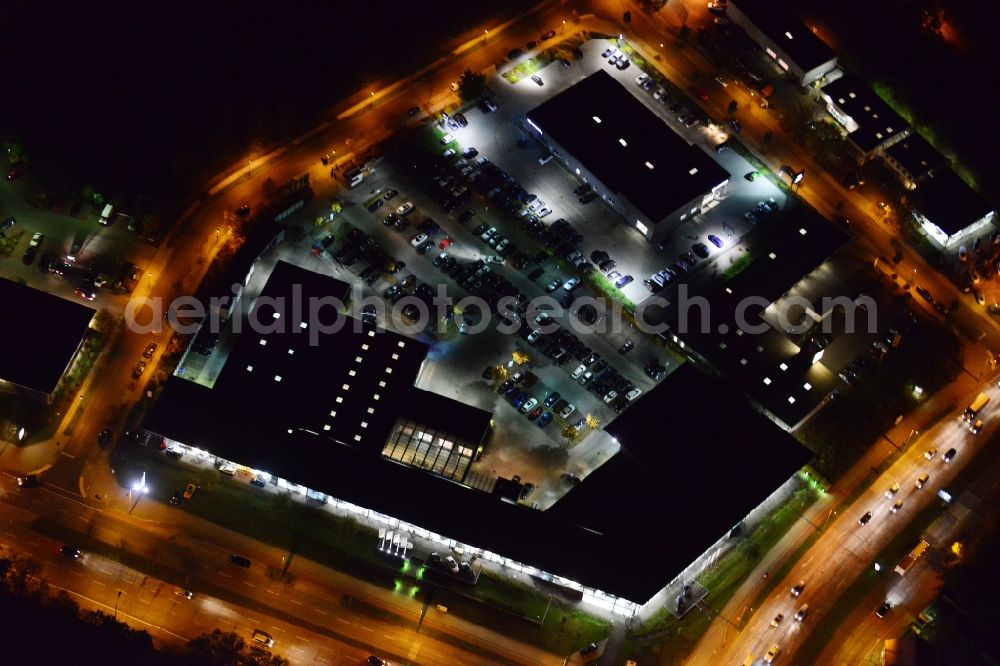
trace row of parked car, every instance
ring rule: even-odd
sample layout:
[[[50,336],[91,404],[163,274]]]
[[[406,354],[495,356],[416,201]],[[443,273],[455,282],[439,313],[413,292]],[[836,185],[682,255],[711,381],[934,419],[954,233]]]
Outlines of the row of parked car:
[[[694,269],[701,259],[708,259],[711,253],[709,246],[699,240],[692,245],[692,249],[680,255],[675,263],[662,269],[643,281],[643,285],[652,293],[656,293],[667,287],[682,276]],[[717,236],[713,234],[709,234],[706,239],[717,249],[724,248],[724,242]]]

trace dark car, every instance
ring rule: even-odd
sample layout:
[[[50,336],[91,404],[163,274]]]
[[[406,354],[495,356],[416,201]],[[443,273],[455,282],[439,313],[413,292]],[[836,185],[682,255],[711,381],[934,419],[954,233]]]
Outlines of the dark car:
[[[539,268],[532,271],[527,277],[531,280],[536,280],[544,275],[544,269]]]
[[[709,256],[709,252],[708,248],[704,243],[698,242],[693,245],[692,248],[693,252],[698,256],[703,259],[707,258]]]
[[[624,275],[615,282],[615,287],[622,289],[633,281],[633,277],[630,275]]]
[[[69,557],[75,559],[80,559],[82,552],[77,548],[65,545],[60,548],[59,552],[64,556]]]
[[[236,209],[235,213],[239,216],[244,218],[249,216],[251,210],[249,204],[244,204]]]
[[[880,618],[884,618],[885,616],[892,607],[892,604],[888,601],[884,601],[877,609],[875,612],[875,615]]]
[[[228,559],[230,563],[244,568],[250,568],[251,562],[248,558],[234,554],[230,555]]]
[[[957,452],[955,448],[950,448],[942,457],[943,462],[947,463],[951,461],[955,456]]]
[[[407,113],[409,117],[413,117],[417,115],[420,111],[420,107],[419,106],[415,106],[408,109]]]
[[[628,340],[620,346],[618,350],[619,354],[626,354],[634,348],[634,343],[630,340]]]
[[[32,474],[22,477],[17,477],[17,483],[19,487],[30,488],[39,487],[41,484],[39,477],[36,475]]]
[[[105,429],[100,432],[98,436],[97,440],[100,446],[107,446],[108,443],[110,443],[112,435],[111,431],[109,429]]]
[[[559,392],[553,390],[544,400],[544,407],[550,407],[554,404],[559,400],[561,396]]]
[[[708,240],[716,247],[721,249],[723,246],[723,242],[718,236],[711,234],[708,236]]]
[[[370,212],[374,212],[383,206],[385,202],[382,198],[374,200],[371,204],[369,204],[367,208]]]
[[[859,525],[863,526],[868,524],[872,517],[872,513],[869,511],[864,514],[859,520]]]
[[[606,273],[610,271],[615,268],[617,264],[614,260],[610,259],[606,259],[598,263],[599,268],[602,272]]]

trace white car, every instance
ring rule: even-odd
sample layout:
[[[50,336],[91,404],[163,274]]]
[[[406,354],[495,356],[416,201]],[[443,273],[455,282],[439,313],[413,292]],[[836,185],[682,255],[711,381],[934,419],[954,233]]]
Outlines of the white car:
[[[445,564],[453,574],[457,574],[459,571],[459,566],[455,559],[451,556],[445,557]]]
[[[642,86],[644,82],[650,78],[647,74],[640,74],[640,75],[636,77],[635,82],[637,85]]]
[[[655,93],[654,92],[653,98],[658,101],[662,99],[664,97],[665,93],[665,92],[663,88],[658,88]]]
[[[411,240],[411,244],[414,248],[418,247],[426,241],[428,240],[428,236],[424,233],[420,233]]]
[[[528,413],[538,405],[538,400],[535,398],[530,398],[522,404],[519,411],[526,414]]]
[[[574,276],[569,278],[563,285],[563,288],[567,291],[571,291],[577,287],[580,283],[580,279]]]
[[[413,212],[414,208],[414,204],[409,201],[402,203],[396,210],[396,213],[401,216],[405,216]]]
[[[632,401],[638,397],[642,392],[642,390],[638,388],[634,388],[626,394],[626,400]]]
[[[450,134],[445,134],[440,140],[441,145],[442,144],[446,144],[450,143],[454,141],[454,136]]]
[[[559,416],[564,419],[568,418],[575,410],[575,406],[570,403],[561,411],[560,410]]]
[[[445,158],[450,158],[455,156],[456,154],[456,150],[452,148],[449,148],[442,152],[442,157]]]
[[[480,235],[480,239],[484,241],[488,241],[491,237],[497,233],[496,227],[491,227]]]
[[[584,364],[580,364],[571,374],[571,379],[578,379],[586,370],[587,366]]]
[[[485,262],[493,264],[501,265],[505,264],[505,259],[502,257],[494,255],[485,257]]]
[[[617,398],[618,394],[616,390],[610,390],[604,397],[604,401],[607,405],[611,403]]]
[[[543,206],[537,213],[538,218],[543,218],[547,216],[552,213],[551,209]]]
[[[530,344],[534,344],[541,336],[541,331],[538,329],[532,329],[527,337],[527,342]]]
[[[510,240],[505,238],[498,243],[497,244],[495,249],[499,252],[503,252],[510,244]]]
[[[234,476],[237,470],[236,465],[231,463],[225,463],[218,468],[220,472],[227,475]]]
[[[536,199],[529,204],[528,209],[532,212],[536,212],[545,206],[545,202],[540,199]]]

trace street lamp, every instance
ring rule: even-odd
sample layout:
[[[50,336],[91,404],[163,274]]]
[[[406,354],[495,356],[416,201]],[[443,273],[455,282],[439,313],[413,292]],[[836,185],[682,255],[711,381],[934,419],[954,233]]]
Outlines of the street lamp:
[[[117,593],[114,611],[114,618],[116,621],[117,617],[117,613],[118,605],[120,598],[123,595],[123,591],[119,590],[118,589]]]

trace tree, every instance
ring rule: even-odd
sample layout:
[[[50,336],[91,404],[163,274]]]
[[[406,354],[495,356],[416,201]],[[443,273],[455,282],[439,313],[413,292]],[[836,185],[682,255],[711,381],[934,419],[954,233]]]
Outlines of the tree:
[[[198,636],[187,643],[187,651],[193,662],[209,664],[232,664],[239,663],[246,646],[245,639],[232,632],[224,632],[216,628],[211,633]]]
[[[575,427],[570,424],[563,429],[561,434],[564,438],[568,440],[568,443],[574,443],[578,438],[579,434]]]
[[[686,42],[690,35],[690,28],[686,24],[681,26],[678,32],[677,38],[676,42],[678,46],[683,46]]]
[[[524,365],[530,363],[530,359],[529,355],[525,352],[516,348],[512,354],[512,361],[518,365]]]
[[[599,427],[600,423],[598,419],[594,416],[592,414],[588,413],[585,418],[585,422],[587,426],[593,430],[595,430]]]
[[[263,184],[263,192],[266,197],[271,197],[275,192],[277,188],[276,184],[272,178],[268,177]]]
[[[485,92],[486,82],[486,78],[483,74],[466,69],[459,78],[458,83],[458,92],[461,99],[465,102],[475,101],[481,98]]]
[[[749,538],[742,538],[737,547],[738,552],[746,559],[750,561],[758,559],[760,556],[760,548],[754,540]]]
[[[738,104],[736,100],[731,100],[728,105],[727,111],[729,115],[735,114],[738,108]]]

